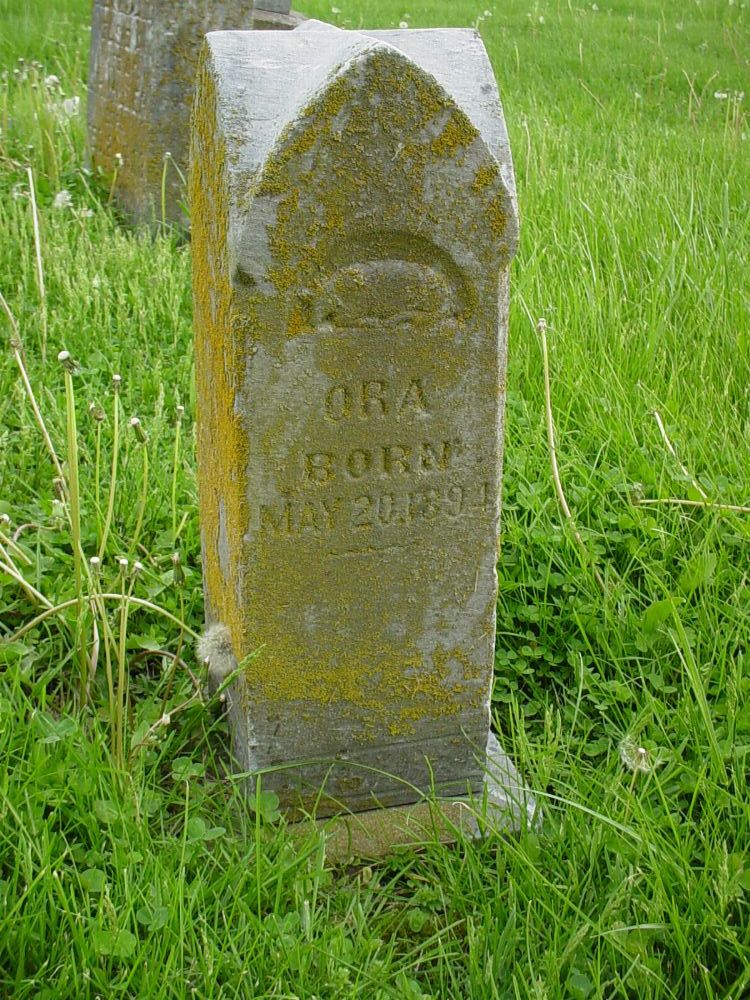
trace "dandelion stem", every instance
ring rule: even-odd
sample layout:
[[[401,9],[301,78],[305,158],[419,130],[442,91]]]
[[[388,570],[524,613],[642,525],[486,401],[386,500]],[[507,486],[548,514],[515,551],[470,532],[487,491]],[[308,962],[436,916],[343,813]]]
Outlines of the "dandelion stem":
[[[81,705],[85,704],[88,688],[88,662],[86,653],[87,639],[84,617],[85,607],[83,599],[83,573],[82,568],[83,556],[81,542],[81,521],[77,429],[75,406],[75,397],[71,367],[65,366],[64,373],[66,404],[67,459],[68,470],[69,516],[73,554],[75,590],[77,596],[78,612],[76,620],[76,644],[81,674],[80,681]]]
[[[31,585],[15,567],[0,560],[0,571],[14,579],[19,585],[32,599],[43,606],[48,609],[46,613],[38,618],[42,619],[49,614],[54,613],[55,608],[48,599]],[[15,641],[19,636],[18,632],[16,635],[11,637],[11,641]],[[68,606],[70,606],[77,603],[77,599],[72,600]],[[25,631],[21,629],[21,634]]]
[[[97,525],[100,532],[102,531],[101,516],[101,484],[100,480],[101,468],[101,423],[97,421],[95,433],[95,479],[94,483],[95,499],[95,506],[97,521]]]
[[[41,245],[41,237],[35,190],[34,177],[32,167],[28,165],[27,170],[33,226],[36,263],[36,272],[40,301],[42,325],[41,353],[42,361],[46,362],[48,318],[46,292]]]
[[[115,648],[115,643],[106,609],[99,586],[99,575],[98,570],[100,562],[97,556],[91,560],[92,569],[96,565],[97,572],[91,572],[91,596],[89,600],[100,620],[104,637],[105,659],[105,670],[107,685],[111,751],[114,757],[116,753],[116,729],[114,676],[112,666],[112,655]]]
[[[32,565],[32,560],[18,545],[14,540],[0,530],[0,550],[4,550],[4,546],[18,559],[27,565]],[[6,554],[6,558],[11,562],[11,556]]]
[[[107,207],[111,206],[114,197],[119,171],[119,161],[116,161],[115,168],[113,172],[109,191],[107,201]]]
[[[26,369],[22,353],[22,344],[16,320],[1,291],[0,293],[0,304],[8,319],[12,330],[11,347],[20,372],[25,391],[41,433],[54,465],[57,476],[64,481],[63,470],[36,400]]]
[[[554,422],[552,410],[548,351],[546,331],[547,325],[544,319],[540,319],[537,328],[541,338],[543,359],[545,404],[548,446],[552,475],[557,496],[564,515],[571,529],[573,536],[583,555],[586,563],[591,565],[595,581],[603,593],[607,593],[604,581],[596,566],[592,565],[593,560],[576,525],[563,490],[557,459]]]
[[[177,534],[177,503],[178,473],[180,453],[182,416],[184,411],[182,406],[178,406],[175,427],[175,436],[173,456],[173,469],[171,495],[172,517],[172,539],[174,544]]]
[[[120,441],[119,426],[119,375],[113,381],[113,430],[112,453],[111,472],[109,488],[107,509],[98,552],[99,559],[103,559],[113,517],[116,491]]]
[[[115,759],[118,766],[123,768],[125,757],[124,738],[125,734],[124,721],[126,710],[127,694],[126,648],[128,616],[134,581],[133,577],[128,588],[126,584],[126,577],[123,571],[121,587],[121,601],[119,611],[119,639],[117,647],[117,659],[118,665],[115,695],[115,726],[116,742]]]
[[[166,206],[166,186],[167,172],[169,160],[169,154],[164,157],[161,181],[161,207],[162,229],[162,235],[166,235],[167,231]]]
[[[136,551],[141,534],[148,492],[149,465],[148,450],[147,444],[143,443],[141,447],[142,453],[142,469],[141,486],[138,504],[136,523],[128,555],[132,556]]]
[[[58,614],[77,604],[79,599],[74,598],[54,606],[41,594],[28,584],[21,576],[19,580],[17,573],[0,563],[0,570],[6,572],[19,582],[23,587],[33,593],[34,598],[47,609],[25,625],[10,637],[8,641],[17,641],[38,625],[53,615]],[[191,628],[184,622],[167,610],[147,600],[131,596],[127,601],[134,606],[155,612],[167,619],[191,636],[196,641],[201,638],[200,634]],[[123,598],[121,593],[101,593],[96,595],[99,600],[121,602]],[[84,601],[89,603],[94,599],[89,595],[84,595]]]
[[[678,498],[660,498],[658,499],[642,499],[637,501],[636,506],[650,506],[665,505],[682,506],[696,508],[700,508],[722,512],[745,513],[750,514],[750,506],[742,506],[704,500],[694,500]]]
[[[708,496],[700,484],[681,461],[673,445],[668,436],[660,414],[656,409],[653,413],[662,438],[669,452],[679,467],[683,475],[688,479],[704,501],[708,501]]]

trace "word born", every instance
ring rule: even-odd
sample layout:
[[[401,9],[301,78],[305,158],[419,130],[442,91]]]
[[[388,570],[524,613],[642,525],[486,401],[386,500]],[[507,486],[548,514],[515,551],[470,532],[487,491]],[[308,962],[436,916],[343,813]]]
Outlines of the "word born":
[[[326,484],[337,478],[357,481],[369,475],[387,478],[395,478],[415,474],[447,471],[461,447],[460,441],[443,441],[439,443],[422,442],[415,445],[380,445],[369,448],[356,448],[343,453],[321,452],[307,453],[303,460],[303,477],[305,481]]]
[[[438,488],[319,499],[286,498],[274,504],[261,504],[259,510],[259,533],[278,537],[319,536],[327,534],[335,529],[361,531],[442,520],[454,520],[466,515],[479,513],[491,514],[493,510],[493,489],[490,483],[483,482],[470,486],[455,484]]]

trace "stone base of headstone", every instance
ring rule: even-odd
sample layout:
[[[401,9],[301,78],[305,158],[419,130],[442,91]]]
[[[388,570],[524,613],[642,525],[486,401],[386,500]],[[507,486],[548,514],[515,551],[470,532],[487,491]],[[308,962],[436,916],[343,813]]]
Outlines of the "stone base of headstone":
[[[330,863],[345,864],[354,860],[376,860],[384,858],[400,850],[415,850],[435,843],[450,844],[462,837],[479,838],[495,834],[519,833],[524,827],[539,826],[540,814],[536,801],[494,735],[490,733],[485,764],[486,774],[483,794],[471,797],[446,799],[426,798],[414,804],[339,816],[317,821],[316,825],[324,831],[326,839],[326,857]],[[309,823],[300,823],[297,828],[301,836],[309,830]]]

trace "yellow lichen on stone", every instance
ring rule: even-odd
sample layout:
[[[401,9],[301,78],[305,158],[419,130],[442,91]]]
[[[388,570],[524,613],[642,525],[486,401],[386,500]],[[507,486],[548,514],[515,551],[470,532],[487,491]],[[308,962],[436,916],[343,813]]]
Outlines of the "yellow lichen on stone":
[[[233,410],[243,366],[243,346],[232,318],[232,289],[228,270],[227,238],[229,217],[225,143],[217,133],[215,83],[204,52],[198,74],[199,99],[193,121],[193,165],[189,185],[190,201],[195,221],[192,235],[196,346],[197,447],[200,470],[199,485],[202,526],[205,545],[204,562],[205,587],[211,614],[229,628],[236,653],[244,645],[244,617],[237,601],[241,549],[246,513],[246,500],[238,475],[246,465],[247,441],[241,422]],[[223,530],[230,555],[228,579],[222,572],[218,549]]]
[[[467,147],[479,137],[479,133],[469,120],[466,115],[455,109],[451,114],[441,134],[433,140],[431,148],[433,153],[437,156],[454,156],[460,149]]]
[[[496,182],[499,175],[499,169],[489,163],[484,163],[479,168],[472,183],[472,190],[475,194],[479,194]]]

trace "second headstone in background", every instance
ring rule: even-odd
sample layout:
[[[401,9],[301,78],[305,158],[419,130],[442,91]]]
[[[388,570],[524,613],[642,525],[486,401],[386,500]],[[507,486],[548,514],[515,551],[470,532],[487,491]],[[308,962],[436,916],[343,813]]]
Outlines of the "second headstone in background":
[[[116,201],[126,218],[133,224],[186,223],[184,179],[187,173],[190,112],[198,54],[205,32],[223,28],[291,29],[301,22],[301,16],[290,13],[289,0],[262,0],[256,12],[249,0],[94,0],[89,72],[88,107],[89,156],[92,167],[110,178]]]
[[[291,0],[256,0],[253,16],[252,27],[256,30],[262,30],[291,29],[296,27],[303,19],[297,14],[291,11]]]

